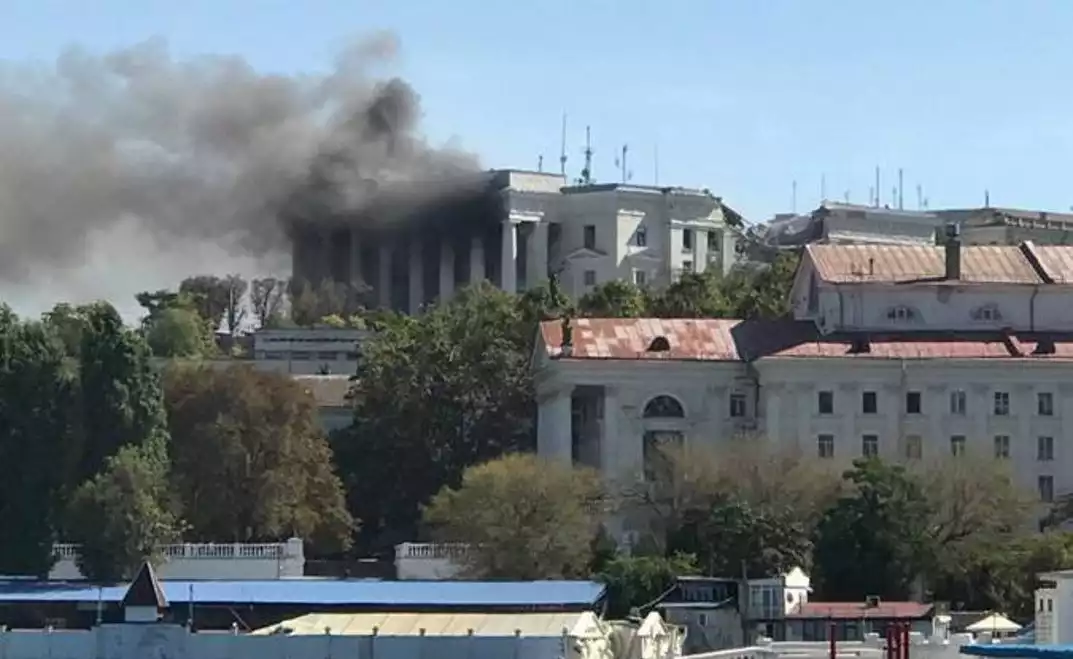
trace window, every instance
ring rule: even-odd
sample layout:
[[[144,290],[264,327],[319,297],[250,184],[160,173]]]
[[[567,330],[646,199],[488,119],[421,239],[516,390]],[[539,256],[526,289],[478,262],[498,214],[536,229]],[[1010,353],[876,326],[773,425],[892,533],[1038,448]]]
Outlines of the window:
[[[707,233],[707,250],[710,252],[719,252],[721,248],[720,241],[720,233],[712,231]]]
[[[950,415],[964,416],[966,413],[966,392],[962,390],[956,390],[949,393],[950,405]]]
[[[906,393],[906,414],[921,414],[921,393],[919,392],[911,391]]]
[[[993,408],[994,415],[999,416],[1009,416],[1010,398],[1008,392],[995,392],[993,396],[994,401]]]
[[[1038,488],[1040,501],[1049,503],[1054,501],[1054,483],[1053,476],[1048,475],[1038,476]]]
[[[996,459],[1008,459],[1010,456],[1010,437],[1007,435],[997,435],[994,439],[994,451]]]
[[[708,624],[708,617],[707,613],[698,613],[698,624],[702,627],[706,627]]]
[[[1054,461],[1054,439],[1050,436],[1041,436],[1037,438],[1037,455],[1038,461]]]
[[[873,434],[867,434],[862,436],[862,456],[866,458],[878,457],[878,436]]]
[[[647,229],[643,224],[637,227],[635,232],[634,241],[635,245],[639,247],[647,247]]]
[[[877,414],[877,392],[867,391],[862,393],[862,414]]]
[[[905,458],[912,460],[917,460],[922,459],[922,455],[923,451],[922,446],[922,438],[917,435],[910,435],[905,438]]]
[[[917,318],[917,314],[915,310],[910,307],[902,305],[892,307],[888,310],[886,315],[888,320],[900,322],[906,322],[914,320]]]
[[[693,250],[693,231],[690,229],[682,229],[682,239],[683,251]]]
[[[645,286],[647,283],[647,275],[646,271],[642,270],[634,270],[633,274],[634,284],[641,287]]]
[[[584,248],[592,250],[596,249],[596,229],[595,225],[585,225],[583,229],[583,244]]]
[[[834,436],[829,434],[822,434],[817,437],[818,458],[828,459],[834,457]]]
[[[585,270],[583,276],[583,282],[585,286],[596,286],[596,271],[592,270]]]
[[[1053,394],[1050,392],[1039,392],[1037,395],[1037,411],[1039,416],[1054,416],[1054,405]]]
[[[746,416],[746,398],[744,394],[736,393],[732,393],[729,400],[731,418],[732,417],[742,417]]]
[[[823,415],[828,415],[833,414],[833,391],[820,391],[817,396],[818,414]]]
[[[951,455],[956,456],[964,456],[966,449],[966,437],[962,435],[955,435],[950,438]]]

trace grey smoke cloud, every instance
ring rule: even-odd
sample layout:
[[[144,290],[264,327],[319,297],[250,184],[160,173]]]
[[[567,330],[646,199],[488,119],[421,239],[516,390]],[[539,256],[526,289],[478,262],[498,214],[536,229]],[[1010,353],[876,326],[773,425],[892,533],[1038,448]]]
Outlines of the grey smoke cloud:
[[[418,94],[400,78],[378,80],[371,71],[391,58],[398,44],[388,34],[356,41],[339,55],[331,72],[287,77],[261,73],[239,57],[210,55],[180,61],[171,57],[164,42],[155,40],[100,56],[72,47],[50,65],[0,63],[0,281],[23,284],[58,271],[75,270],[92,261],[104,235],[134,231],[161,246],[189,249],[208,244],[247,260],[276,257],[287,248],[284,216],[297,214],[308,220],[330,215],[361,217],[376,189],[398,183],[442,180],[477,168],[473,155],[429,145],[417,131],[421,115]]]

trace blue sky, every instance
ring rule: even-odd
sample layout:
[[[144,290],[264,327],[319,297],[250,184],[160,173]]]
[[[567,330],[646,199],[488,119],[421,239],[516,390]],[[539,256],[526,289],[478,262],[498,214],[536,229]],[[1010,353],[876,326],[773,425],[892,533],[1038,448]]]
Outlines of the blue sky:
[[[541,153],[549,169],[558,165],[561,113],[569,114],[568,156],[574,174],[580,166],[585,124],[593,126],[596,178],[615,179],[614,154],[628,142],[634,182],[652,183],[658,144],[660,183],[707,186],[756,221],[791,207],[792,181],[798,180],[798,211],[816,204],[823,174],[829,196],[867,202],[876,164],[884,168],[883,197],[889,199],[897,168],[905,168],[906,206],[916,206],[915,184],[922,184],[932,207],[978,205],[989,188],[993,204],[1063,210],[1073,205],[1065,164],[1073,150],[1071,107],[1073,1],[905,0],[893,2],[757,0],[734,2],[715,0],[543,0],[539,2],[376,0],[187,0],[183,2],[152,0],[5,0],[0,59],[50,59],[70,43],[103,50],[162,35],[177,55],[221,52],[241,54],[263,70],[295,72],[327,68],[333,50],[351,36],[386,28],[401,37],[402,53],[394,67],[422,93],[427,133],[436,142],[454,138],[481,156],[485,166],[534,168]]]

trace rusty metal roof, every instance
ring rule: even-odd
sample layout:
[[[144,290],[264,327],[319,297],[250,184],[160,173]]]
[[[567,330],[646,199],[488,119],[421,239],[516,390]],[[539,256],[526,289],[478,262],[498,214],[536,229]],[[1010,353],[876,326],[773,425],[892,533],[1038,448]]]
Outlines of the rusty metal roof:
[[[898,283],[943,278],[945,274],[945,248],[940,246],[910,245],[832,245],[810,244],[806,249],[820,280],[833,283],[883,282]],[[962,246],[960,282],[981,283],[1032,284],[1044,283],[1042,278],[1020,246]]]
[[[912,602],[881,602],[875,606],[869,606],[861,602],[805,602],[800,604],[797,610],[791,613],[786,617],[799,618],[820,618],[836,620],[885,619],[900,619],[904,620],[919,619],[928,617],[933,608],[932,604]]]
[[[743,321],[731,319],[573,319],[572,352],[564,357],[562,350],[562,328],[560,320],[541,323],[543,347],[551,358],[634,360],[719,361],[747,361],[768,358],[940,359],[1015,359],[1052,361],[1073,360],[1073,333],[1054,334],[1004,333],[999,331],[870,333],[839,333],[822,336],[812,323],[800,321]],[[650,350],[660,336],[667,341],[667,350]],[[1037,353],[1043,340],[1051,350]],[[867,350],[860,350],[866,337]]]
[[[713,361],[738,361],[739,357],[731,331],[740,321],[731,319],[605,319],[580,318],[571,320],[573,349],[570,357],[582,359],[657,359]],[[560,321],[548,321],[541,324],[541,334],[551,357],[562,356],[562,326]],[[669,350],[651,350],[654,341],[660,337],[666,339]]]

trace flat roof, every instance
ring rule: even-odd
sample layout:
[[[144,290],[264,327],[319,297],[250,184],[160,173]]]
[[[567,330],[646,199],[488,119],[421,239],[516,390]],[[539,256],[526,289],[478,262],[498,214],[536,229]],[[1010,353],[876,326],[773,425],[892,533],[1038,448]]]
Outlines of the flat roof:
[[[465,608],[592,607],[601,599],[605,590],[602,584],[590,581],[487,582],[477,581],[391,581],[300,579],[282,579],[259,581],[160,581],[165,597],[172,606],[189,603],[202,604],[226,603],[312,605],[417,608]],[[0,581],[0,604],[29,603],[120,603],[127,591],[128,585],[99,586],[76,582]]]
[[[1022,644],[973,644],[960,647],[959,652],[965,655],[989,657],[1021,657],[1032,658],[1036,657],[1053,659],[1073,657],[1073,645],[1044,645]]]

